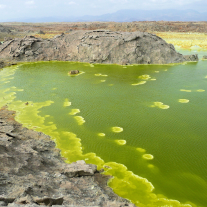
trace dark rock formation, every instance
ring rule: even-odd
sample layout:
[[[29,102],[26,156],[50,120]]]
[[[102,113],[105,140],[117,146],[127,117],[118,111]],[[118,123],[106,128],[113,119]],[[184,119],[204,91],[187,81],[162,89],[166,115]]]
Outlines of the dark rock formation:
[[[203,59],[207,59],[207,55],[205,55],[204,54]]]
[[[113,32],[105,30],[95,30],[93,31],[74,31],[69,34],[63,34],[56,36],[52,39],[45,40],[31,36],[27,36],[22,39],[15,39],[4,42],[4,44],[0,45],[0,61],[3,60],[20,62],[25,61],[44,61],[53,60],[74,61],[96,63],[104,63],[111,64],[109,63],[124,64],[160,64],[177,63],[186,61],[185,57],[181,54],[176,52],[174,47],[172,44],[168,44],[158,36],[144,32]],[[190,60],[193,58],[189,57],[186,59]]]
[[[6,33],[10,33],[11,32],[10,29],[7,28],[2,25],[0,25],[0,32]]]
[[[40,30],[36,33],[39,34],[46,34],[41,30]],[[30,30],[29,32],[31,32]]]
[[[197,54],[193,55],[185,55],[184,57],[185,61],[198,61],[199,59]]]
[[[71,75],[80,73],[79,72],[79,70],[71,70],[69,73]]]
[[[52,206],[56,205],[61,206],[67,206],[71,205],[76,206],[110,206],[114,207],[123,206],[129,206],[133,207],[134,205],[114,194],[112,190],[107,185],[108,176],[101,175],[96,169],[96,165],[87,164],[83,161],[78,161],[71,164],[66,164],[61,157],[58,149],[55,148],[55,144],[47,135],[24,128],[14,120],[14,112],[6,110],[6,108],[2,108],[0,111],[0,206],[8,206],[12,207],[27,206]]]

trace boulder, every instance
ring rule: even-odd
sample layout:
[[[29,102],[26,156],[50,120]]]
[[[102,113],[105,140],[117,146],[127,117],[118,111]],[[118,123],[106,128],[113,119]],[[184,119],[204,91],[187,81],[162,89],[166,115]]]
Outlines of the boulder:
[[[79,70],[71,70],[69,73],[71,75],[80,73],[79,72]]]
[[[207,55],[205,55],[204,54],[203,59],[207,59]]]
[[[199,59],[197,54],[193,54],[195,55],[184,55],[184,59],[189,62],[194,61],[198,61]]]

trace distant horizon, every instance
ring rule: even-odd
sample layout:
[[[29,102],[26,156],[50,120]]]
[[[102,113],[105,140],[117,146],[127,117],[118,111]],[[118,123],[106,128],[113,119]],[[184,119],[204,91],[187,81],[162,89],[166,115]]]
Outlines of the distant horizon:
[[[66,19],[66,21],[75,21],[72,19],[76,19],[90,16],[91,17],[96,17],[105,16],[120,13],[120,11],[135,10],[143,11],[147,13],[150,11],[174,11],[193,11],[197,13],[205,13],[207,10],[207,0],[175,0],[171,1],[165,0],[139,0],[139,2],[136,0],[58,0],[60,1],[54,0],[0,0],[0,22],[30,22],[31,19],[39,19],[39,20],[47,18],[57,19],[59,23],[59,19]],[[195,13],[192,17],[193,19],[197,19]],[[206,16],[204,16],[203,21],[207,20]],[[188,17],[190,18],[190,14]],[[156,19],[153,20],[156,21]]]
[[[73,16],[48,16],[40,17],[15,19],[11,19],[7,21],[0,21],[0,23],[12,22],[21,23],[45,23],[78,22],[124,22],[145,21],[180,21],[193,22],[204,21],[204,23],[207,19],[207,12],[199,12],[195,10],[191,9],[182,10],[180,9],[161,9],[157,10],[153,9],[154,10],[134,9],[123,9],[112,13],[108,13],[100,15],[95,15]]]

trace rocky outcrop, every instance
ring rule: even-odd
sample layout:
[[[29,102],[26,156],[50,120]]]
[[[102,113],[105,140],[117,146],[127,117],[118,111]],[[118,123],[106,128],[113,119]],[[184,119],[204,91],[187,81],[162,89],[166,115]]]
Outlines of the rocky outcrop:
[[[74,61],[95,63],[116,64],[161,64],[178,63],[186,61],[185,57],[181,54],[176,52],[174,46],[171,44],[167,44],[164,40],[157,36],[146,32],[113,32],[105,30],[96,30],[92,31],[74,31],[69,34],[63,34],[56,36],[52,39],[44,39],[36,38],[33,36],[27,36],[22,39],[15,39],[4,42],[4,44],[0,45],[0,60],[14,61],[18,62],[27,61],[46,61],[53,60]],[[188,57],[187,59],[191,61],[191,57]]]
[[[9,28],[8,30],[8,28],[3,26],[4,25],[0,25],[0,32],[5,33],[10,33],[11,32]]]
[[[47,135],[24,128],[14,120],[14,112],[6,110],[6,108],[2,108],[0,111],[0,206],[20,207],[23,206],[28,207],[33,206],[75,206],[110,206],[114,207],[123,206],[129,206],[133,207],[134,205],[114,194],[112,190],[107,185],[108,176],[104,176],[98,172],[95,165],[87,164],[83,161],[78,161],[71,164],[66,164],[61,157],[58,149],[55,148],[55,144]]]
[[[39,34],[46,34],[41,30],[40,30],[36,33]],[[29,32],[31,32],[30,30]]]
[[[194,55],[185,55],[184,57],[185,61],[189,62],[194,61],[194,62],[199,60],[198,55],[196,54],[192,54]]]

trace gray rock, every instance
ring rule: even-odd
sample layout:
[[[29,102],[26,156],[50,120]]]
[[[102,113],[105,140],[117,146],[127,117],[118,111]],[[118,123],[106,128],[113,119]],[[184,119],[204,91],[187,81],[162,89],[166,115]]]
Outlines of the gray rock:
[[[86,161],[81,160],[76,162],[75,162],[67,166],[67,168],[64,168],[61,173],[65,174],[67,177],[72,178],[70,177],[86,176],[95,175],[93,174],[97,171],[97,167],[94,165],[89,165],[84,162]]]
[[[25,54],[26,56],[30,56],[34,55],[33,51],[26,51]]]
[[[204,54],[203,59],[207,59],[207,55],[205,55]]]
[[[80,73],[79,72],[79,70],[71,70],[69,73],[71,75]]]
[[[161,64],[178,63],[188,61],[197,61],[196,55],[188,56],[188,57],[176,52],[174,46],[171,44],[167,44],[164,40],[157,36],[146,32],[114,32],[102,30],[86,31],[82,31],[73,31],[69,34],[64,34],[58,35],[51,39],[47,40],[33,37],[34,36],[27,36],[22,39],[15,39],[11,41],[8,41],[0,45],[0,60],[14,61],[18,62],[21,61],[46,61],[51,60],[74,61],[96,63],[101,63],[110,64],[114,63],[119,64]],[[10,52],[12,46],[12,56]]]
[[[189,62],[190,61],[198,61],[199,59],[197,54],[193,55],[184,55],[184,59]]]
[[[36,33],[39,34],[46,34],[41,30],[40,30]]]
[[[0,32],[5,33],[10,33],[11,31],[11,30],[7,28],[2,25],[0,25]]]
[[[135,207],[130,202],[116,195],[107,185],[108,180],[110,177],[99,173],[96,166],[91,164],[86,164],[85,161],[78,161],[71,164],[66,164],[60,155],[60,151],[55,147],[55,143],[47,135],[24,128],[14,120],[14,112],[4,109],[0,109],[0,193],[0,206],[19,207],[23,206],[27,207],[46,206],[68,206],[72,205],[80,207],[81,206],[113,206],[115,207],[129,205],[127,206]]]

